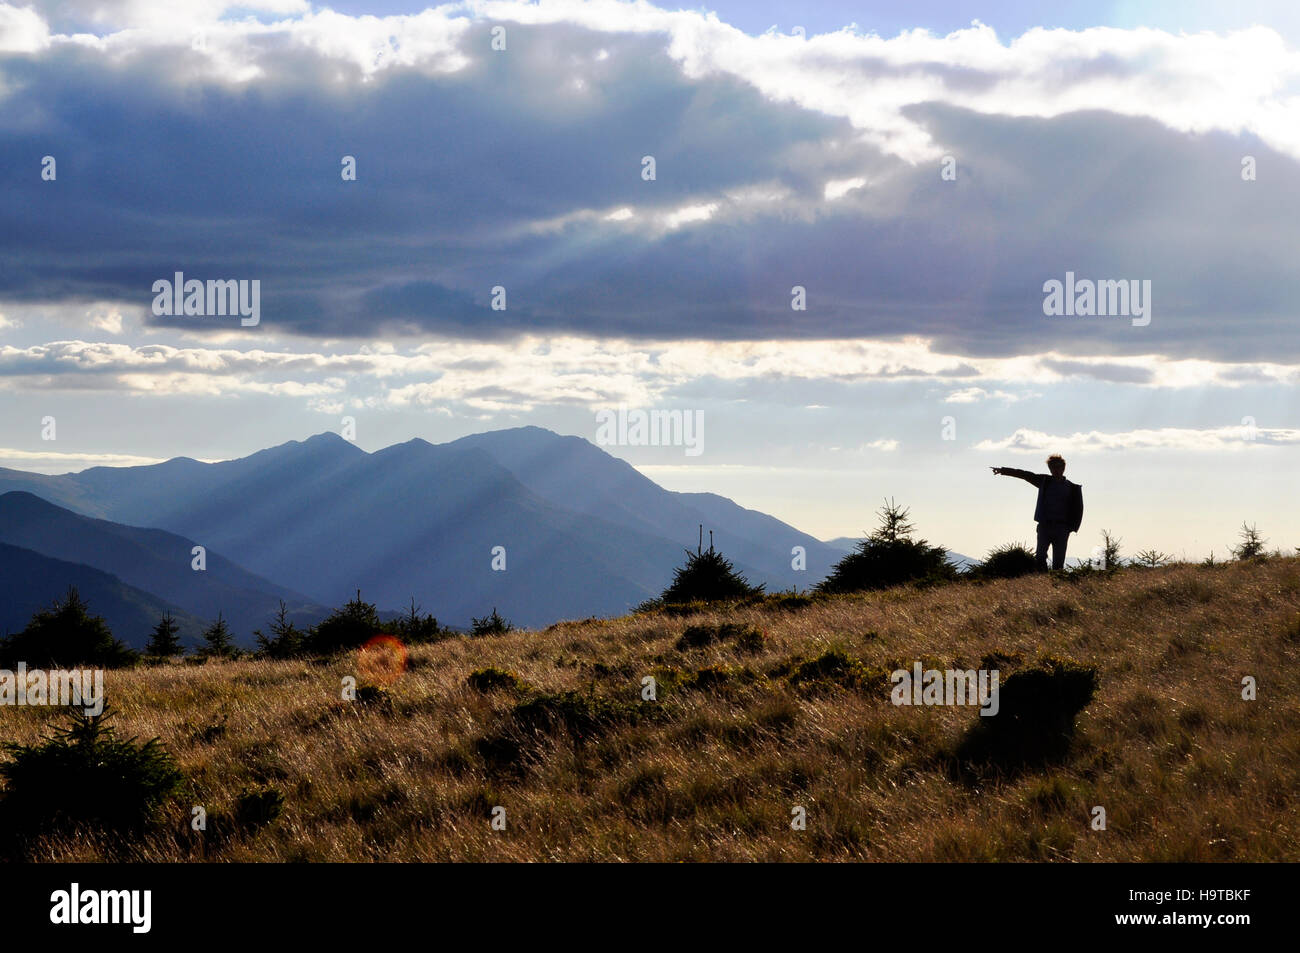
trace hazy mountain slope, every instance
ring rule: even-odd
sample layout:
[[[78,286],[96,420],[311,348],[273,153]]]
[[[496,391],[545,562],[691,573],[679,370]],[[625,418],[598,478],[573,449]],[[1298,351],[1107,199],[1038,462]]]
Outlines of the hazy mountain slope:
[[[252,571],[335,606],[360,589],[367,600],[392,609],[412,598],[443,620],[460,625],[497,607],[516,621],[539,624],[559,618],[624,611],[665,584],[680,553],[668,542],[555,506],[531,493],[509,472],[480,450],[410,441],[368,455],[337,437],[322,435],[300,443],[287,444],[240,461],[211,465],[201,481],[205,488],[198,496],[181,494],[162,511],[169,528],[224,553]],[[491,571],[492,547],[506,546],[506,572]]]
[[[123,582],[115,576],[89,566],[52,558],[27,549],[0,542],[0,635],[7,635],[22,630],[35,612],[48,607],[65,596],[70,585],[75,586],[92,613],[103,617],[114,635],[133,648],[143,649],[152,629],[164,611],[171,611],[178,623],[182,640],[189,646],[197,643],[204,622],[153,595]]]
[[[250,573],[212,549],[207,550],[205,571],[192,569],[193,541],[163,530],[134,527],[79,515],[26,492],[11,492],[0,496],[0,541],[22,547],[54,558],[82,564],[113,574],[127,584],[143,590],[202,619],[214,619],[220,610],[240,642],[251,644],[253,628],[264,627],[284,599],[292,619],[302,626],[321,620],[329,608],[311,602],[307,597]]]
[[[707,493],[682,493],[665,490],[628,464],[579,437],[559,435],[535,426],[470,435],[449,445],[482,448],[536,494],[555,503],[603,518],[619,525],[668,539],[680,550],[698,545],[700,524],[713,533],[714,544],[755,582],[765,582],[770,588],[807,587],[823,577],[838,555],[832,548],[774,518],[739,506],[723,497]],[[808,570],[801,572],[791,569],[791,548],[797,545],[806,547]]]
[[[182,458],[147,467],[95,468],[76,474],[48,476],[0,470],[0,491],[18,488],[75,511],[115,522],[157,527],[202,545],[259,577],[327,605],[338,605],[359,590],[383,609],[398,609],[412,599],[447,623],[461,625],[495,607],[516,621],[537,626],[562,618],[622,612],[660,591],[697,541],[700,523],[713,530],[715,543],[751,581],[774,589],[815,584],[835,560],[835,550],[779,521],[715,495],[671,493],[585,440],[531,427],[477,435],[439,446],[417,439],[368,454],[333,433],[289,442],[240,459],[209,464]],[[807,549],[808,571],[791,570],[791,547]],[[492,571],[492,549],[506,549],[506,572]]]

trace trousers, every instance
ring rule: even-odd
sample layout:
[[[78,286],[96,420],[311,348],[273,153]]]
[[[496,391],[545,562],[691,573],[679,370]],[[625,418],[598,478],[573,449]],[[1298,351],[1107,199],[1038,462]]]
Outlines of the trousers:
[[[1039,522],[1037,526],[1037,544],[1036,561],[1040,571],[1047,571],[1047,553],[1050,545],[1052,551],[1052,569],[1063,570],[1070,529],[1065,523],[1053,522]]]

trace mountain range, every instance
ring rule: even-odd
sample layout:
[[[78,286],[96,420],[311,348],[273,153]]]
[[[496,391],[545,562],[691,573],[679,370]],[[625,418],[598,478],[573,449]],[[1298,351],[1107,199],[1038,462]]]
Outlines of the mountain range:
[[[772,590],[809,587],[822,579],[844,551],[716,494],[670,492],[586,440],[531,427],[477,434],[437,446],[419,438],[368,453],[332,432],[282,444],[236,460],[208,463],[182,457],[143,467],[100,467],[54,476],[0,468],[0,544],[116,577],[119,584],[197,619],[211,619],[221,610],[245,645],[283,599],[295,620],[306,625],[361,591],[364,599],[390,611],[415,603],[447,625],[463,626],[495,609],[516,623],[537,627],[560,619],[619,614],[660,592],[699,540],[700,526],[745,577]],[[68,583],[48,565],[51,574],[42,596],[59,596]],[[206,548],[206,571],[190,568],[195,545]],[[148,635],[134,627],[117,635],[136,646]],[[792,569],[794,547],[803,547],[806,569]]]

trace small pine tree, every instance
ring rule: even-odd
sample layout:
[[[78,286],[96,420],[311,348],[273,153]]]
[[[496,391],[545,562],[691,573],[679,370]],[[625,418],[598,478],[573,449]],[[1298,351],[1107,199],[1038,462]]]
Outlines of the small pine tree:
[[[750,584],[746,577],[736,571],[733,563],[714,548],[712,531],[710,531],[710,545],[708,550],[703,549],[703,527],[700,526],[700,543],[695,552],[685,551],[687,559],[685,565],[675,568],[673,580],[661,595],[657,603],[665,605],[681,605],[693,602],[711,602],[738,599],[761,594],[765,586]]]
[[[1259,533],[1255,525],[1248,525],[1243,522],[1240,534],[1241,543],[1232,549],[1233,556],[1241,561],[1246,561],[1264,558],[1266,540]]]
[[[1120,545],[1122,539],[1112,535],[1110,531],[1103,529],[1102,534],[1103,540],[1102,569],[1108,571],[1118,569],[1122,564],[1122,559],[1120,555]]]
[[[71,709],[68,727],[56,727],[51,738],[35,744],[4,743],[9,759],[0,766],[4,795],[0,803],[0,832],[18,840],[20,850],[22,840],[57,829],[86,825],[106,831],[123,832],[140,830],[156,821],[163,802],[179,791],[184,780],[173,758],[156,738],[141,744],[134,738],[119,738],[108,722],[113,712],[107,704],[99,715],[86,715],[80,708]]]
[[[238,654],[229,628],[220,612],[217,619],[203,632],[202,636],[204,643],[201,653],[205,658],[233,658]]]
[[[307,634],[305,646],[309,652],[321,655],[333,654],[340,651],[356,649],[384,631],[376,606],[361,599],[360,589],[355,598],[336,610]]]
[[[153,629],[145,651],[147,655],[160,658],[164,658],[182,655],[184,650],[179,637],[179,626],[168,610],[160,619]]]
[[[476,636],[482,636],[504,634],[514,630],[514,626],[507,620],[501,617],[494,606],[491,615],[481,618],[472,618],[471,635]]]
[[[842,593],[881,589],[912,582],[950,581],[958,577],[957,569],[948,561],[946,550],[940,546],[931,546],[927,541],[911,539],[914,528],[909,518],[909,510],[898,506],[893,500],[886,500],[879,514],[880,526],[858,545],[857,549],[839,561],[828,576],[816,586],[817,592]]]
[[[102,617],[92,615],[75,587],[70,586],[64,599],[56,602],[50,608],[36,612],[22,631],[0,642],[0,662],[10,669],[20,660],[32,667],[69,667],[84,665],[107,668],[131,665],[138,659],[138,654],[114,637]]]
[[[254,631],[259,656],[272,659],[285,659],[295,657],[303,653],[306,633],[296,627],[287,614],[287,606],[281,599],[276,617],[269,625],[270,636],[264,635],[260,629]]]
[[[400,638],[408,644],[427,643],[441,640],[449,635],[449,631],[440,626],[436,618],[429,614],[420,615],[419,607],[412,598],[407,614],[396,621],[395,626]]]

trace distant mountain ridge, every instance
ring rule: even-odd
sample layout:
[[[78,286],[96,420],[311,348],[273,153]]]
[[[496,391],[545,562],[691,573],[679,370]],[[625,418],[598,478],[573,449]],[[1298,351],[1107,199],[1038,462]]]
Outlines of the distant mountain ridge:
[[[463,625],[495,608],[517,623],[536,626],[567,618],[620,614],[660,592],[699,537],[699,526],[712,531],[715,544],[753,582],[775,589],[812,586],[822,578],[842,553],[789,525],[711,493],[672,493],[582,438],[528,427],[477,434],[437,446],[418,438],[368,453],[332,432],[282,444],[239,459],[208,464],[182,457],[142,467],[101,467],[55,476],[0,469],[0,492],[22,491],[77,514],[131,527],[153,527],[221,555],[233,589],[285,590],[298,599],[336,607],[361,588],[364,598],[390,611],[414,601],[446,623]],[[99,525],[99,536],[138,543],[131,535]],[[505,571],[493,571],[495,547],[504,547]],[[799,546],[807,569],[793,568]],[[101,553],[95,565],[113,566],[112,558]]]
[[[248,634],[275,613],[281,600],[286,602],[291,620],[303,627],[321,620],[330,610],[296,592],[249,573],[212,549],[204,553],[205,569],[192,569],[194,541],[163,530],[133,527],[80,515],[21,490],[0,494],[0,541],[54,558],[95,568],[113,575],[134,588],[148,592],[198,618],[212,620],[221,612],[234,631]]]
[[[35,613],[48,608],[65,597],[69,586],[75,587],[93,615],[102,616],[115,636],[135,649],[144,646],[153,627],[164,612],[171,612],[177,623],[182,642],[190,646],[197,644],[204,622],[152,594],[128,585],[115,576],[92,567],[48,557],[34,551],[0,542],[0,638],[23,630]]]

